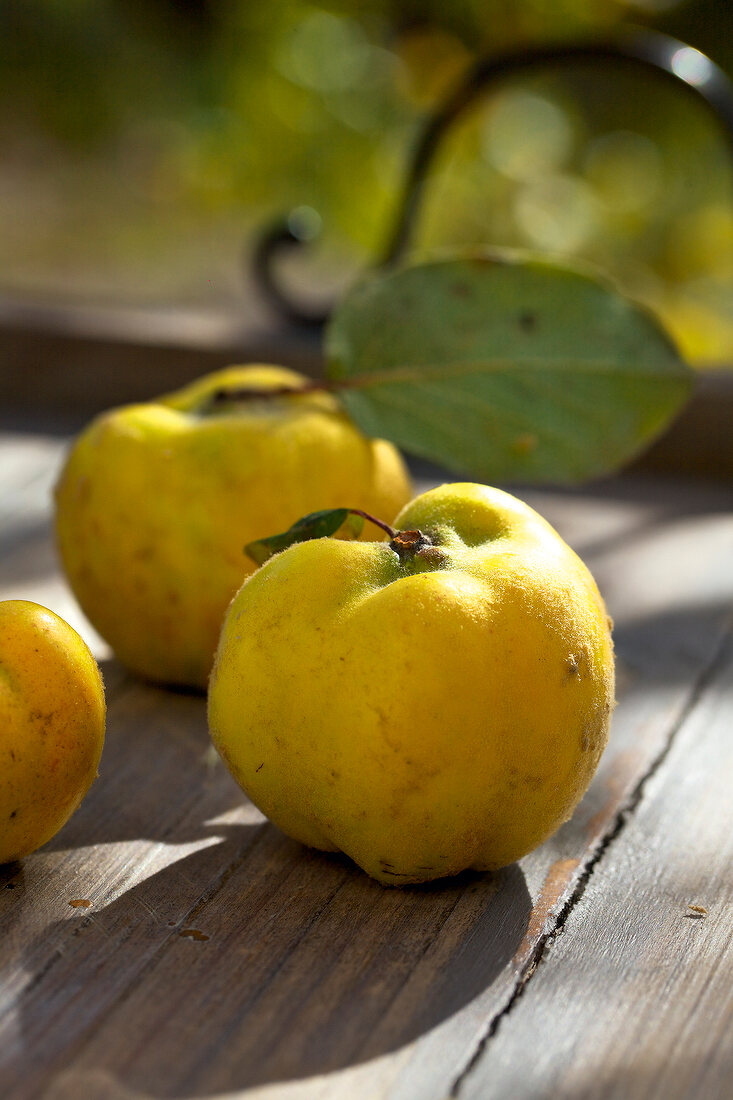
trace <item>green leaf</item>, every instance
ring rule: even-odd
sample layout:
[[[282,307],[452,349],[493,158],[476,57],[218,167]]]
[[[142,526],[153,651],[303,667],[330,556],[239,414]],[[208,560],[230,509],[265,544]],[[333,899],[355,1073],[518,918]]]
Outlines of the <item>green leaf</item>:
[[[360,534],[364,523],[364,518],[347,508],[340,508],[314,512],[298,520],[286,532],[251,542],[245,548],[245,553],[260,566],[272,556],[296,543],[330,536],[343,527],[344,536],[355,538]]]
[[[368,435],[385,437],[412,453],[481,479],[574,482],[614,470],[651,442],[680,407],[689,393],[692,374],[652,315],[588,272],[539,260],[484,254],[430,262],[371,279],[352,290],[334,313],[326,334],[327,370],[351,416]]]

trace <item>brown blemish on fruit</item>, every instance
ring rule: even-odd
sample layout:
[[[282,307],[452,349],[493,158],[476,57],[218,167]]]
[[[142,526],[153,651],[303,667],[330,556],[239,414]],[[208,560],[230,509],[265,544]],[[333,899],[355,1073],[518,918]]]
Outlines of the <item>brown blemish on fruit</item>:
[[[518,317],[518,324],[520,329],[524,332],[530,332],[536,330],[538,318],[536,314],[529,310],[525,310],[520,313]]]
[[[540,892],[531,912],[526,932],[513,960],[515,967],[520,970],[526,966],[545,929],[549,918],[552,917],[562,897],[568,890],[580,861],[576,859],[565,859],[554,862],[548,872]]]
[[[565,664],[566,670],[569,676],[580,676],[580,659],[574,654],[570,654],[566,660]]]

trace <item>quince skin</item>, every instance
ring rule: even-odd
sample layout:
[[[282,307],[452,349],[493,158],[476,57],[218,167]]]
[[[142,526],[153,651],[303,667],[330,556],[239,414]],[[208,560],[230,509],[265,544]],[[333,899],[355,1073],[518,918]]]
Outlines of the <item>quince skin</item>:
[[[494,869],[515,861],[540,843],[568,819],[589,784],[606,743],[614,695],[614,664],[609,618],[590,571],[543,518],[517,498],[479,484],[453,484],[431,490],[414,500],[394,521],[403,532],[389,542],[341,542],[326,538],[299,543],[274,556],[244,584],[230,606],[222,632],[209,688],[209,722],[213,742],[247,795],[285,833],[314,848],[343,851],[382,884],[415,883],[455,874],[467,868]]]
[[[330,394],[321,392],[265,397],[263,391],[298,386],[307,380],[293,371],[273,366],[249,366],[222,370],[158,401],[115,409],[97,418],[75,442],[56,488],[56,532],[63,567],[82,609],[122,663],[144,677],[161,682],[205,688],[226,606],[254,565],[244,556],[244,546],[264,531],[284,528],[293,516],[342,503],[393,517],[411,496],[409,477],[398,451],[386,441],[365,438]],[[250,391],[248,400],[221,400],[238,389]]]
[[[51,839],[78,807],[95,778],[103,746],[105,729],[105,703],[102,679],[95,660],[82,638],[61,617],[36,603],[20,600],[0,601],[0,813],[0,864],[24,857]]]

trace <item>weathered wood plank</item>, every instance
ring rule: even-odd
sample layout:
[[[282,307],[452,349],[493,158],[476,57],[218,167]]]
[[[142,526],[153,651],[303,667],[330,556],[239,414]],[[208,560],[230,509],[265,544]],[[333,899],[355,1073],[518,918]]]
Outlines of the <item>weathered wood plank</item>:
[[[48,523],[52,488],[64,449],[61,441],[42,436],[14,433],[0,435],[0,548],[8,547],[12,538],[40,523]]]
[[[98,779],[78,813],[48,846],[22,863],[0,868],[0,929],[2,980],[0,987],[0,1095],[9,1095],[17,1086],[34,1090],[48,1062],[60,1058],[78,1028],[84,1029],[134,976],[160,941],[176,932],[189,909],[201,899],[202,889],[226,872],[263,818],[250,806],[243,806],[238,790],[222,767],[211,767],[203,698],[160,691],[132,681],[114,661],[102,660],[109,711],[106,743]],[[5,435],[0,442],[0,597],[37,600],[60,614],[79,630],[101,659],[109,650],[88,624],[58,572],[51,532],[51,491],[66,445],[63,440]],[[209,822],[234,807],[241,827],[230,836]],[[108,924],[101,928],[94,919],[98,908],[104,908]],[[72,908],[71,900],[91,901],[91,907]],[[134,887],[147,881],[151,888],[134,893]],[[115,905],[119,898],[129,898],[123,906]]]
[[[595,869],[582,896],[543,961],[541,981],[531,983],[459,1090],[460,1100],[491,1096],[617,1097],[626,1100],[693,1100],[729,1097],[733,1086],[733,809],[730,780],[733,773],[733,642],[730,635],[717,668],[677,735],[667,758],[645,785],[638,809]]]
[[[255,292],[247,294],[245,289],[235,312],[206,311],[196,314],[189,308],[149,310],[95,307],[74,307],[19,301],[0,295],[0,406],[29,412],[36,418],[42,413],[60,416],[88,416],[115,405],[146,400],[232,363],[278,362],[315,375],[322,367],[319,333],[273,325]]]
[[[43,434],[5,431],[0,436],[0,500],[9,490],[14,490],[26,485],[40,475],[46,478],[52,478],[54,474],[54,465],[64,446],[63,441]]]
[[[211,938],[205,942],[170,942],[125,1001],[118,1003],[93,1038],[73,1059],[79,1082],[100,1069],[128,1087],[164,1096],[212,1093],[328,1073],[397,1050],[467,1003],[509,963],[525,929],[531,901],[517,867],[491,878],[464,880],[431,889],[385,891],[341,860],[304,852],[269,827],[222,889],[192,917],[196,928]],[[181,1042],[183,1035],[196,1035],[196,1043]]]
[[[254,837],[263,820],[251,806],[242,806],[238,791],[223,767],[210,766],[203,698],[159,691],[125,680],[112,695],[105,749],[98,779],[79,811],[48,846],[22,863],[0,868],[0,936],[3,944],[0,1007],[0,1093],[33,1094],[47,1067],[62,1065],[73,1042],[141,974],[161,943],[178,933],[204,892],[234,865]],[[233,824],[214,822],[233,807]],[[69,903],[84,898],[92,906],[76,909]]]
[[[444,1097],[507,1002],[570,893],[637,784],[664,748],[719,643],[733,582],[727,565],[733,541],[733,521],[724,513],[731,496],[721,491],[661,493],[619,483],[598,494],[538,494],[533,500],[568,536],[594,567],[616,617],[623,674],[613,739],[596,781],[575,819],[538,852],[496,878],[474,877],[419,890],[383,891],[342,860],[305,852],[262,821],[219,769],[207,767],[203,701],[124,682],[112,700],[102,776],[82,808],[51,846],[24,863],[16,890],[0,892],[0,932],[15,952],[3,964],[13,996],[5,999],[5,1079],[21,1098],[52,1088],[53,1096],[122,1096],[130,1087],[159,1095],[201,1095],[245,1089],[297,1096]],[[60,600],[63,587],[53,572],[36,579]],[[70,910],[68,900],[89,897],[90,910]],[[689,548],[695,548],[697,573],[686,565]],[[179,935],[190,926],[209,940]]]

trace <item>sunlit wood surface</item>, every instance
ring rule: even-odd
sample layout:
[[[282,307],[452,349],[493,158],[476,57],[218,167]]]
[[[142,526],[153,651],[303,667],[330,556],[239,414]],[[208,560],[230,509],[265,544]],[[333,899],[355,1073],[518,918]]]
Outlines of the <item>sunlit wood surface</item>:
[[[470,875],[422,888],[383,889],[343,859],[305,850],[264,821],[209,752],[203,697],[149,687],[124,673],[82,617],[60,574],[53,550],[50,491],[66,444],[63,438],[26,431],[0,435],[0,597],[36,599],[66,617],[91,644],[102,663],[110,710],[100,777],[76,816],[42,852],[0,870],[0,1097],[48,1100],[228,1097],[422,1100],[560,1097],[718,1098],[733,1095],[733,640],[733,490],[720,484],[628,476],[583,491],[525,493],[591,565],[616,623],[619,699],[610,744],[591,789],[571,822],[539,850],[498,875]]]

